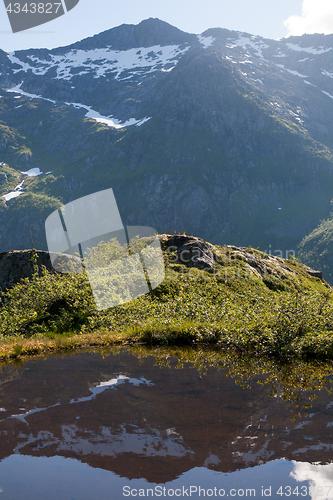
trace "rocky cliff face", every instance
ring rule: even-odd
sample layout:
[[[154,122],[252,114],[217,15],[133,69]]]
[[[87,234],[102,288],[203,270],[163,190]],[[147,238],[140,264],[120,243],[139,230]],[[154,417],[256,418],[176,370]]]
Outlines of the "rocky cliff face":
[[[3,201],[0,210],[0,250],[30,247],[30,228],[36,246],[45,250],[44,222],[47,216],[61,204],[102,189],[113,187],[124,224],[153,226],[160,232],[186,231],[218,244],[250,245],[284,254],[295,247],[329,212],[333,189],[332,123],[333,89],[332,36],[314,35],[276,41],[221,29],[210,30],[199,36],[184,33],[162,21],[150,19],[135,26],[124,25],[68,47],[51,50],[30,50],[0,55],[0,161],[5,163],[0,169],[11,169],[22,184],[23,195]],[[33,178],[22,173],[38,167],[43,174]],[[13,186],[2,185],[4,194],[11,191]]]

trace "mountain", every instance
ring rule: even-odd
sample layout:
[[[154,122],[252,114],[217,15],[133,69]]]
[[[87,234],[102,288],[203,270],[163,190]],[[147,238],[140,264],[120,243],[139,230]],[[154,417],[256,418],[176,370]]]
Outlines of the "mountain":
[[[30,230],[36,247],[46,249],[44,223],[46,217],[63,203],[106,188],[113,188],[124,224],[152,226],[160,232],[186,231],[218,244],[251,245],[283,257],[297,250],[297,246],[330,215],[333,193],[333,35],[305,35],[277,41],[219,28],[210,29],[199,35],[185,33],[159,19],[148,19],[137,25],[123,25],[66,47],[51,49],[31,49],[8,54],[0,50],[0,185],[3,195],[0,207],[0,251],[31,247]]]

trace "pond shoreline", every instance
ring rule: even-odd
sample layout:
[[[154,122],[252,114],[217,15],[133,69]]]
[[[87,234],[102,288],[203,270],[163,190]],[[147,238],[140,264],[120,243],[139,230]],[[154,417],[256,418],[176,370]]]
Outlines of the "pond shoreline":
[[[17,339],[6,342],[0,342],[0,362],[24,357],[69,350],[95,347],[118,346],[123,346],[132,345],[136,342],[129,341],[123,334],[113,333],[115,332],[98,334],[95,333],[82,335],[78,334],[74,335],[56,335],[55,338],[33,339]]]
[[[0,341],[0,363],[12,360],[41,355],[74,350],[104,347],[133,347],[138,346],[168,348],[175,348],[184,347],[188,349],[207,348],[243,355],[271,359],[281,362],[300,361],[316,361],[333,363],[333,356],[331,352],[327,352],[327,348],[315,353],[310,349],[297,352],[286,347],[279,352],[269,348],[260,350],[244,344],[240,340],[238,344],[234,341],[232,343],[215,338],[204,338],[198,339],[197,335],[185,337],[181,331],[179,335],[174,332],[162,332],[158,332],[154,334],[150,331],[133,333],[133,329],[129,332],[116,332],[105,331],[76,334],[71,333],[55,334],[50,338],[18,338],[7,341]]]

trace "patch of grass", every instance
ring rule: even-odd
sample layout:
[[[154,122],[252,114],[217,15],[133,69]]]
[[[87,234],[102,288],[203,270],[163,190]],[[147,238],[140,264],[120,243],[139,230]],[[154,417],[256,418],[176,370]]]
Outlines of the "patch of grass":
[[[61,207],[62,204],[57,198],[40,193],[27,192],[18,197],[13,199],[13,202],[9,201],[8,204],[12,210],[20,210],[24,209],[25,211],[38,210],[42,214],[49,213]]]

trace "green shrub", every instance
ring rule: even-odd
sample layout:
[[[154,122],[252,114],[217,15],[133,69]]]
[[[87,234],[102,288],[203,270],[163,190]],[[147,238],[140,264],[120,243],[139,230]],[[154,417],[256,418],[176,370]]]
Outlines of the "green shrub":
[[[40,338],[81,333],[105,331],[123,333],[125,338],[150,344],[175,345],[213,344],[225,348],[276,356],[310,356],[333,357],[333,310],[332,291],[323,283],[306,275],[301,264],[287,261],[296,273],[294,277],[282,280],[272,276],[266,276],[262,279],[249,273],[242,267],[218,265],[214,272],[195,270],[179,265],[166,265],[166,279],[151,293],[109,309],[98,311],[86,274],[51,274],[45,269],[40,277],[36,272],[31,280],[26,279],[2,294],[0,313],[0,336],[4,339],[30,337]],[[92,254],[92,259],[101,258],[103,262],[102,270],[108,256],[105,252],[106,246],[100,245],[101,255]],[[131,276],[126,282],[130,284],[135,277]]]

